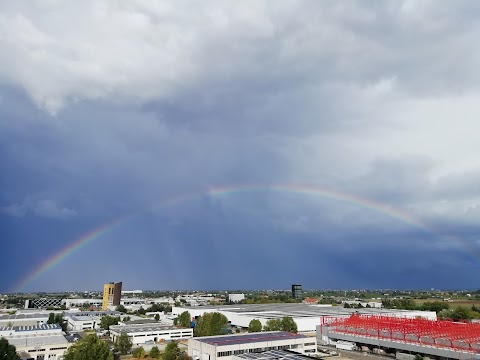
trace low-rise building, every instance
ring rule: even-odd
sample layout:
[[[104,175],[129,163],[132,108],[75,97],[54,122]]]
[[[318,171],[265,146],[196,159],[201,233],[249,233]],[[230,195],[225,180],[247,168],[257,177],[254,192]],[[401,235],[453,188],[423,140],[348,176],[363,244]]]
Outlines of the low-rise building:
[[[238,294],[229,294],[228,297],[230,302],[239,302],[245,299],[245,295],[242,293]]]
[[[12,327],[0,327],[0,337],[4,337],[11,345],[15,346],[18,354],[24,359],[44,360],[42,359],[57,360],[62,359],[65,352],[71,344],[65,337],[59,324],[47,324],[49,325]]]
[[[158,342],[162,340],[165,341],[189,339],[193,337],[193,329],[166,325],[160,323],[138,324],[130,324],[110,326],[110,335],[113,342],[114,340],[123,333],[126,333],[131,338],[133,345],[143,344],[149,342]]]
[[[414,318],[418,317],[436,320],[436,311],[402,310],[398,309],[356,308],[346,308],[335,306],[318,304],[314,305],[291,303],[279,304],[244,304],[226,305],[195,306],[172,307],[172,316],[179,316],[183,311],[188,311],[192,317],[202,316],[206,313],[218,312],[226,316],[231,325],[244,328],[248,328],[250,321],[257,318],[263,326],[271,319],[281,319],[284,317],[290,317],[296,322],[299,333],[314,333],[321,320],[335,317],[347,317],[353,314],[376,314],[385,316]]]
[[[4,315],[0,315],[0,327],[25,326],[35,326],[39,325],[46,324],[48,320],[49,314],[40,312],[36,313],[22,314],[16,314],[10,315],[8,314]]]
[[[100,325],[101,317],[97,316],[70,316],[68,319],[68,330],[71,331],[75,331],[94,330],[100,328]]]
[[[62,299],[58,298],[36,298],[34,299],[26,299],[25,302],[24,308],[27,309],[45,309],[51,307],[55,308],[63,306]]]
[[[62,300],[62,304],[64,304],[66,308],[80,307],[84,306],[88,306],[101,307],[102,305],[102,299],[82,298],[67,298]]]
[[[249,353],[258,353],[273,350],[291,350],[303,354],[315,354],[317,350],[316,338],[287,332],[275,331],[273,332],[266,332],[230,335],[202,337],[190,339],[188,342],[188,355],[195,360],[233,360],[233,356]]]

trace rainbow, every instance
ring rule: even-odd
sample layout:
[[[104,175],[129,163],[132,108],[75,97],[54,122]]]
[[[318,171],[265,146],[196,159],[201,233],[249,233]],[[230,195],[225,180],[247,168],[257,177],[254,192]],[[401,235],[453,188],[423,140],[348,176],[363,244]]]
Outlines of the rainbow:
[[[231,194],[254,192],[284,192],[318,197],[346,203],[359,207],[384,215],[421,230],[437,236],[436,232],[420,220],[407,213],[378,202],[347,193],[315,186],[307,186],[287,184],[268,184],[264,185],[242,185],[211,188],[205,191],[185,194],[168,198],[130,214],[106,223],[84,234],[77,239],[50,256],[14,285],[11,292],[20,292],[50,269],[54,267],[66,258],[95,240],[98,239],[129,221],[136,216],[163,207],[174,205],[197,198],[204,196],[215,197],[225,196]],[[457,241],[453,237],[450,241]]]

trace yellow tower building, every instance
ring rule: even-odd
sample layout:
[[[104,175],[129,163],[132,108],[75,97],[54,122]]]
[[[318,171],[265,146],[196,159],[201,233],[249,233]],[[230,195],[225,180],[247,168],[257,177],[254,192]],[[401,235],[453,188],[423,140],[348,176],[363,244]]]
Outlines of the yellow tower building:
[[[115,305],[119,305],[120,303],[122,283],[123,282],[119,282],[115,283],[112,282],[104,284],[102,310],[107,310],[108,306]]]

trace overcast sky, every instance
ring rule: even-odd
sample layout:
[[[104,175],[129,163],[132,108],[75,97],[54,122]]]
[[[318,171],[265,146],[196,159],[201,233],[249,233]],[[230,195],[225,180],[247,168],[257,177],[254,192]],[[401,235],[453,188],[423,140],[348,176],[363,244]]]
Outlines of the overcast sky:
[[[477,288],[480,253],[480,46],[480,2],[470,1],[374,1],[203,1],[18,0],[0,3],[0,220],[1,252],[0,291],[98,290],[107,281],[123,281],[125,289],[243,289],[287,288],[295,281],[308,288]],[[20,283],[53,256],[94,229],[126,216],[126,219],[26,283]],[[322,189],[320,194],[273,190],[274,185]],[[324,195],[331,191],[360,199],[357,204]],[[261,188],[230,193],[208,192],[222,187]]]

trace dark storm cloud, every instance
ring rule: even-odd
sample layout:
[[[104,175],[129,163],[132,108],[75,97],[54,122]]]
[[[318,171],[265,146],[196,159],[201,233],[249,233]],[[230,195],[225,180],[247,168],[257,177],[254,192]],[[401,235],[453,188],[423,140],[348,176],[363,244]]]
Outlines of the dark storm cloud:
[[[26,264],[25,273],[86,232],[125,215],[138,213],[114,232],[102,235],[91,247],[100,252],[118,251],[118,265],[125,261],[123,250],[134,240],[137,247],[152,250],[131,255],[141,268],[141,277],[127,269],[117,274],[112,266],[107,276],[129,280],[133,287],[159,287],[157,280],[169,287],[222,287],[232,283],[251,288],[239,269],[223,274],[224,264],[250,258],[253,265],[247,279],[257,278],[257,287],[283,286],[270,282],[272,276],[255,277],[265,264],[287,282],[304,278],[314,287],[321,287],[310,274],[315,270],[338,273],[327,286],[390,286],[410,287],[407,280],[415,273],[415,286],[441,287],[442,276],[449,287],[456,284],[450,270],[465,280],[462,287],[474,283],[470,275],[475,265],[462,257],[479,253],[476,233],[480,212],[478,181],[478,59],[476,22],[480,9],[474,2],[450,2],[441,7],[430,1],[263,2],[181,1],[175,3],[134,1],[124,4],[105,1],[61,2],[37,1],[0,4],[0,87],[0,220],[12,254],[8,264],[21,254]],[[239,185],[289,183],[348,193],[370,199],[425,223],[436,231],[429,232],[374,209],[319,196],[248,191],[224,197],[206,195],[209,188]],[[55,281],[40,277],[30,288],[64,288],[70,281],[58,274],[83,267],[86,257],[99,266],[101,255],[88,256],[88,248],[75,254],[49,274]],[[190,266],[175,279],[158,275],[185,255]],[[95,271],[88,270],[89,277],[71,274],[77,284],[88,288]],[[186,193],[195,194],[170,206],[152,206]],[[281,261],[299,248],[306,249],[284,269]],[[13,274],[14,279],[0,279],[0,289],[10,288],[23,274]],[[430,269],[443,267],[433,285],[429,286]],[[404,258],[403,263],[388,264],[390,255]],[[375,274],[375,262],[384,270]],[[435,252],[425,260],[422,253]],[[326,254],[318,262],[315,254]],[[462,241],[449,241],[447,235]]]

